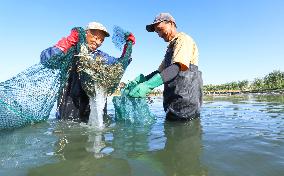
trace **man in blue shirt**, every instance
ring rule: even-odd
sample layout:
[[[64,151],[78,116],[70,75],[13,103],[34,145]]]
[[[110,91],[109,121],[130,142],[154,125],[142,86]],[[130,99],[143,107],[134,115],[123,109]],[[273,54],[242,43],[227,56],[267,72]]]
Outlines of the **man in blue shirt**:
[[[81,84],[77,70],[78,64],[78,57],[75,55],[78,55],[80,51],[76,47],[80,37],[83,37],[86,45],[90,54],[95,58],[100,55],[104,60],[105,64],[111,65],[120,62],[126,64],[125,68],[132,61],[128,58],[124,57],[127,50],[132,50],[132,45],[129,44],[129,42],[135,43],[135,38],[131,32],[127,37],[126,35],[126,43],[121,57],[117,58],[110,56],[102,51],[98,50],[98,49],[102,44],[104,42],[105,38],[110,36],[106,28],[101,24],[97,22],[90,22],[84,30],[81,28],[73,28],[69,36],[58,41],[58,42],[55,46],[45,49],[41,54],[41,64],[48,68],[56,69],[60,66],[60,62],[66,55],[71,53],[72,57],[72,66],[69,71],[69,75],[66,86],[65,85],[61,94],[59,97],[57,105],[57,118],[62,119],[66,119],[77,120],[81,122],[88,122],[90,111],[89,102],[89,98],[85,91],[82,88]],[[51,64],[56,63],[58,64]]]

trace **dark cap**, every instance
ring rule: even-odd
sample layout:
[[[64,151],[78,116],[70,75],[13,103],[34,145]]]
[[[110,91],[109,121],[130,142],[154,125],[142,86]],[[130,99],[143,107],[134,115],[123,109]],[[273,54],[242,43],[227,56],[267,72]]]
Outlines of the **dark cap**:
[[[153,32],[155,31],[154,26],[154,25],[163,21],[170,21],[175,23],[175,19],[168,13],[161,13],[157,15],[152,23],[148,25],[146,25],[146,30],[149,32]]]

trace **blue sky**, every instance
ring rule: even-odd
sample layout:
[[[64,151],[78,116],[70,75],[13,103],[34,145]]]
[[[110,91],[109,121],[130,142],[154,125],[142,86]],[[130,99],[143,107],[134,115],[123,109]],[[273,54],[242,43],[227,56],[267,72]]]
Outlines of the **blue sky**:
[[[7,80],[18,73],[39,62],[39,58],[41,51],[53,45],[61,38],[69,34],[71,28],[78,26],[84,27],[89,21],[97,21],[103,23],[112,35],[113,25],[118,25],[134,33],[136,37],[136,44],[133,50],[133,61],[123,77],[123,81],[131,80],[140,73],[147,74],[157,69],[164,56],[167,44],[154,33],[148,33],[145,29],[145,25],[152,22],[155,16],[161,12],[169,12],[175,17],[179,31],[182,31],[192,36],[198,45],[200,54],[199,61],[199,67],[203,74],[204,84],[217,84],[240,80],[252,80],[275,70],[284,71],[284,0],[201,0],[197,1],[189,0],[178,0],[174,1],[166,0],[121,1],[111,0],[98,1],[70,0],[66,1],[52,0],[40,0],[36,1],[28,0],[23,1],[9,0],[2,0],[0,8],[0,18],[1,26],[0,31],[1,47],[0,82]],[[120,53],[111,42],[111,38],[107,38],[100,49],[112,55],[119,57]]]

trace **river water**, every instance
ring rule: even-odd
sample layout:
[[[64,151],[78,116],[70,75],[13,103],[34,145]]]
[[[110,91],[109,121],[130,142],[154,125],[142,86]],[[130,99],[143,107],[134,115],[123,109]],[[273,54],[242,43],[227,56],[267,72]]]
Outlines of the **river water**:
[[[254,176],[279,176],[284,175],[284,96],[276,95],[239,95],[241,96],[205,97],[200,119],[189,122],[168,122],[164,120],[165,115],[162,108],[162,97],[153,97],[153,102],[150,106],[151,110],[156,116],[156,120],[149,124],[132,123],[121,121],[114,121],[114,110],[110,97],[108,101],[108,116],[105,122],[105,128],[101,130],[92,129],[86,125],[73,122],[59,121],[55,119],[53,113],[48,121],[18,129],[0,132],[0,176],[21,176],[25,175],[56,176],[66,175],[71,176],[86,176],[90,175],[103,176],[187,176],[195,175],[230,176],[241,176],[245,175]]]

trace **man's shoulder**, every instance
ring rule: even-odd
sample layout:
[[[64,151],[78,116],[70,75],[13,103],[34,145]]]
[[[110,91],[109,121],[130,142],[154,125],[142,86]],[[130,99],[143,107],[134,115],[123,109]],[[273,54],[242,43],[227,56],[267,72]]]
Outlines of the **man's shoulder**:
[[[183,32],[179,32],[177,36],[178,40],[192,41],[194,41],[192,37],[189,35]]]

